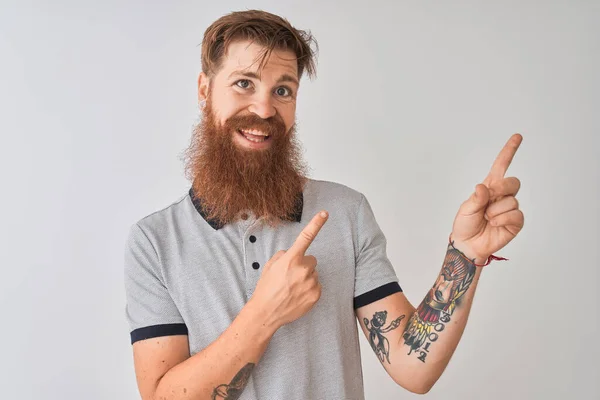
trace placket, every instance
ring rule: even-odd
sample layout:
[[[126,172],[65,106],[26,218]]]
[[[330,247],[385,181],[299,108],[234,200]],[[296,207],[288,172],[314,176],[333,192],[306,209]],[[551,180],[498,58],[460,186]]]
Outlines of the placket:
[[[252,216],[242,223],[242,230],[241,234],[242,246],[244,253],[244,268],[246,276],[246,284],[245,288],[246,294],[246,302],[250,299],[253,293],[257,283],[260,278],[264,265],[268,260],[264,259],[265,250],[264,247],[265,241],[261,237],[261,223]]]

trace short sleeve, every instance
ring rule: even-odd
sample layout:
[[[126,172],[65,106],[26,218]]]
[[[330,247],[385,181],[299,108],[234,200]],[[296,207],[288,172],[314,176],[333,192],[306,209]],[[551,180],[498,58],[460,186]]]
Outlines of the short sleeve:
[[[386,252],[387,241],[376,220],[371,207],[365,196],[361,194],[361,201],[358,208],[357,221],[357,235],[355,284],[354,297],[354,309],[359,308],[388,296],[394,293],[402,291],[396,274]]]
[[[124,257],[124,272],[126,301],[125,312],[130,331],[131,343],[141,340],[160,336],[179,335],[187,335],[187,328],[164,282],[157,251],[138,224],[134,224],[130,229],[125,248]]]

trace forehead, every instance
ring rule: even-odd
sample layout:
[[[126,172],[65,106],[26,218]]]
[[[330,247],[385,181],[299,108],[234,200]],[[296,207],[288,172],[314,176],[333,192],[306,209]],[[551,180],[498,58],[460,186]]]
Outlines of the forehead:
[[[297,58],[294,52],[290,50],[273,49],[267,60],[265,62],[261,71],[258,70],[265,47],[249,41],[237,41],[230,44],[224,56],[222,67],[219,75],[229,76],[234,71],[259,73],[264,77],[268,77],[272,75],[276,79],[282,74],[290,74],[297,78],[298,74],[297,65]]]

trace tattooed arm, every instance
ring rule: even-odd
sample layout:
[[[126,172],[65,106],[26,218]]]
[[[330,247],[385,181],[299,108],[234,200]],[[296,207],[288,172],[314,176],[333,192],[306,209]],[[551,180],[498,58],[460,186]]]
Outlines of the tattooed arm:
[[[320,298],[321,290],[316,269],[317,262],[316,257],[304,254],[327,220],[327,213],[318,212],[304,228],[288,251],[280,250],[265,264],[252,296],[228,328],[213,342],[200,352],[189,358],[188,337],[183,335],[142,340],[134,343],[134,362],[138,384],[143,400],[174,400],[178,399],[195,400],[233,400],[238,399],[250,377],[253,367],[263,355],[272,337],[280,327],[301,317],[309,311]]]
[[[408,301],[402,292],[393,294],[356,310],[358,320],[373,350],[388,373],[399,385],[412,392],[422,394],[428,392],[442,374],[459,342],[465,327],[481,270],[449,245],[440,273],[434,284],[416,310]],[[476,259],[475,263],[481,263],[485,260]],[[456,248],[461,248],[455,243]]]
[[[239,398],[249,379],[254,366],[262,356],[275,330],[271,328],[262,310],[250,301],[241,311],[234,321],[214,342],[198,353],[189,357],[188,337],[184,335],[160,337],[138,341],[134,345],[134,360],[138,385],[143,400],[173,400],[177,399],[204,400],[234,400]]]

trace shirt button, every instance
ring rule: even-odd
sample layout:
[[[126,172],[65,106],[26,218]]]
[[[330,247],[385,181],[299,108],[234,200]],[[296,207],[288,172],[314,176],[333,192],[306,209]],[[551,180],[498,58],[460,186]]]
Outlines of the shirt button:
[[[253,261],[252,266],[255,270],[259,269],[260,265],[258,262],[254,262]]]
[[[250,242],[252,243],[256,242],[256,237],[253,235],[252,234],[249,238]]]

